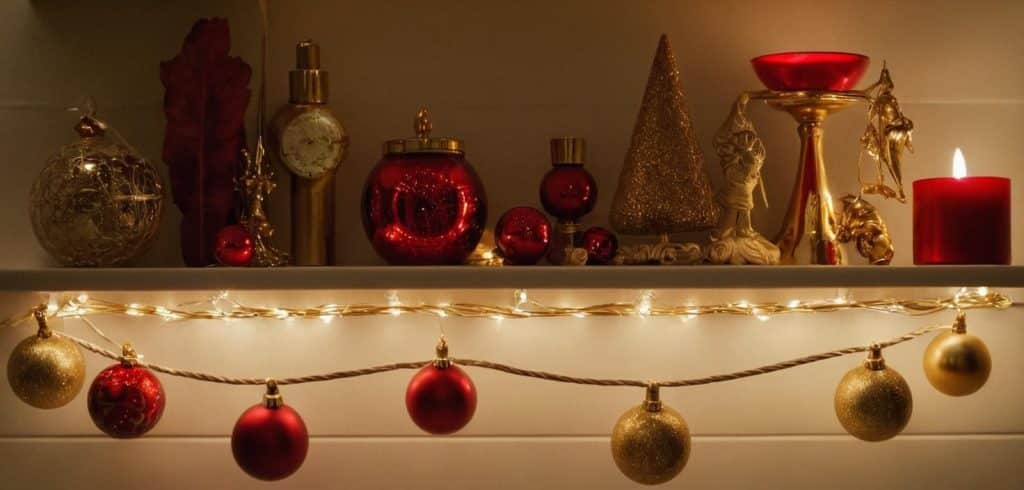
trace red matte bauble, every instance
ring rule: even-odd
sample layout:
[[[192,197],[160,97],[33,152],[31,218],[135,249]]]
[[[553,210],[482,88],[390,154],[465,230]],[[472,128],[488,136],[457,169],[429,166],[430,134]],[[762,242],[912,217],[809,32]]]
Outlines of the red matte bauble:
[[[308,451],[309,439],[307,429],[301,416],[289,406],[269,407],[262,403],[251,407],[240,416],[232,432],[231,445],[234,458],[239,467],[252,477],[268,481],[280,480],[289,476],[299,469],[305,460]]]
[[[505,212],[499,219],[495,227],[495,238],[496,244],[504,260],[504,265],[534,265],[546,254],[551,238],[551,225],[547,217],[540,211],[531,207],[522,206],[513,208]]]
[[[611,262],[614,258],[618,249],[618,241],[616,235],[612,232],[604,228],[598,227],[592,227],[583,232],[581,247],[587,251],[588,256],[587,265],[605,265]]]
[[[582,165],[563,164],[553,166],[542,179],[540,190],[540,199],[543,206],[546,211],[561,221],[575,221],[592,211],[596,203],[597,197],[597,187],[595,179]]]
[[[463,428],[472,418],[476,409],[477,399],[476,389],[470,377],[459,366],[451,365],[441,368],[429,364],[420,370],[409,383],[406,394],[406,404],[409,415],[417,426],[430,434],[450,434]]]
[[[106,434],[115,438],[133,438],[141,436],[153,428],[159,421],[164,411],[166,400],[162,385],[157,377],[149,370],[143,367],[115,364],[101,371],[94,380],[88,392],[88,411],[95,425]]]
[[[486,227],[486,197],[483,185],[475,172],[460,153],[407,153],[402,154],[386,154],[371,172],[365,184],[362,201],[362,221],[366,235],[379,255],[391,264],[408,265],[461,265],[475,249]]]
[[[252,259],[254,251],[254,243],[252,234],[243,226],[235,224],[224,227],[217,235],[215,239],[215,255],[218,261],[223,265],[240,267],[248,265]]]
[[[764,85],[774,91],[844,91],[853,89],[865,72],[870,62],[868,57],[860,54],[837,52],[788,52],[763,55],[751,60],[755,72]]]

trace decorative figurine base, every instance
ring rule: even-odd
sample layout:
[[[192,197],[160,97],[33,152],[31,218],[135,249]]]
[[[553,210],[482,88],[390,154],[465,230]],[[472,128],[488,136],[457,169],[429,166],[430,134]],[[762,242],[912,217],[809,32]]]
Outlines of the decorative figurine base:
[[[701,245],[694,243],[677,243],[671,242],[668,234],[662,234],[657,244],[647,244],[624,246],[620,246],[618,252],[613,261],[614,265],[644,265],[648,264],[669,265],[693,265],[701,263],[705,257]]]

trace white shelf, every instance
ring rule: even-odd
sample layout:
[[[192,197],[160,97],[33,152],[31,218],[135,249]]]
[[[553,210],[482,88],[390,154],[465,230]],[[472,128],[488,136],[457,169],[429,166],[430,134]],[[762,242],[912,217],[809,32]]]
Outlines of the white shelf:
[[[869,287],[1024,287],[1024,266],[912,266],[890,267],[864,266],[794,266],[586,267],[561,267],[547,266],[490,268],[465,266],[455,267],[377,267],[295,267],[274,269],[218,268],[151,268],[77,269],[61,268],[14,270],[0,270],[0,291],[161,291],[215,290],[388,289],[618,289],[687,289]]]

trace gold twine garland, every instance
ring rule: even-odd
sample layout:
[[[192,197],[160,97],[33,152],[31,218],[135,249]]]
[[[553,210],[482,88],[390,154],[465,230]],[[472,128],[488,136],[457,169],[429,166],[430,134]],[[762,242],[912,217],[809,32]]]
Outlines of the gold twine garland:
[[[531,370],[484,360],[452,358],[454,364],[494,370],[517,376],[527,377],[556,382],[596,386],[675,387],[686,387],[718,383],[766,374],[846,355],[867,351],[875,347],[885,348],[906,342],[933,331],[950,327],[946,325],[935,325],[918,329],[886,341],[863,346],[855,346],[802,357],[750,369],[698,378],[660,381],[628,379],[596,378],[577,377],[543,371]],[[273,378],[278,385],[300,384],[350,378],[406,369],[418,369],[430,364],[430,360],[389,364],[358,369],[286,378]],[[264,385],[269,378],[241,378],[194,371],[181,370],[138,360],[136,364],[167,375],[207,382],[235,385]],[[54,334],[63,337],[96,354],[117,361],[121,360],[121,356],[86,340],[64,333],[53,332]]]

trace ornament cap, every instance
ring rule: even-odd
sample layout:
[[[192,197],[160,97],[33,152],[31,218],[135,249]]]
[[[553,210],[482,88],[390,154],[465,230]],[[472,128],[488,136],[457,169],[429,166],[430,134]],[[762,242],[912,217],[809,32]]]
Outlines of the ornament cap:
[[[53,334],[52,330],[49,327],[46,317],[46,310],[45,306],[41,306],[33,310],[33,314],[38,326],[37,336],[40,338],[50,338]]]
[[[644,409],[649,412],[658,412],[662,410],[662,403],[660,399],[660,387],[657,383],[652,383],[647,386],[645,398],[643,405]]]
[[[561,137],[557,138],[551,138],[550,143],[552,165],[556,166],[563,165],[583,165],[585,161],[586,151],[586,143],[584,138],[580,137]]]
[[[958,311],[957,316],[953,324],[952,329],[953,332],[959,334],[966,334],[967,330],[966,321],[966,313],[962,311]]]
[[[452,364],[448,356],[448,345],[444,336],[442,335],[438,343],[435,348],[435,354],[436,356],[432,363],[435,368],[442,369],[448,368]]]
[[[867,357],[863,365],[868,369],[877,371],[886,369],[885,361],[882,355],[882,346],[877,343],[873,343],[869,348]]]
[[[425,107],[421,107],[414,118],[414,130],[416,134],[416,138],[399,139],[389,140],[384,143],[383,154],[430,153],[446,153],[463,154],[464,146],[461,140],[451,137],[431,137],[432,125],[429,110]]]
[[[131,343],[124,343],[122,346],[122,354],[120,357],[120,361],[123,367],[133,367],[137,365],[139,357],[136,350],[134,348]]]
[[[74,129],[81,138],[92,138],[104,136],[106,131],[106,125],[101,121],[89,115],[83,115],[79,120],[74,127]]]
[[[266,390],[263,401],[265,408],[279,408],[284,405],[283,396],[280,394],[277,382],[272,378],[268,378],[266,381]]]
[[[320,68],[320,50],[319,45],[311,40],[306,40],[296,44],[296,69],[289,72],[289,99],[291,104],[326,104],[328,100],[328,72]]]

